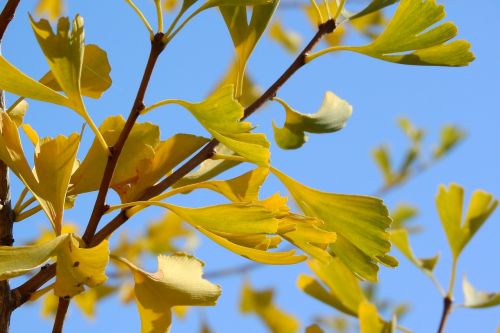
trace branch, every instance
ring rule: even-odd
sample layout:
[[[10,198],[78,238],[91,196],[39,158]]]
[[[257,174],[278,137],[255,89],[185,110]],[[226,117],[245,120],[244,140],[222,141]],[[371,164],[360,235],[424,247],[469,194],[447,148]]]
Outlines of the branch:
[[[323,37],[335,30],[336,24],[334,20],[330,19],[324,23],[320,24],[317,32],[291,65],[286,70],[260,97],[244,110],[243,120],[252,114],[275,96],[281,87],[294,73],[306,64],[306,56]],[[208,143],[194,156],[170,175],[155,185],[148,189],[145,193],[139,200],[143,201],[149,199],[162,193],[171,186],[194,169],[204,161],[212,157],[214,153],[214,149],[218,143],[217,139],[213,139]],[[129,219],[123,211],[101,229],[95,236],[90,245],[93,247],[110,235],[124,223]]]
[[[55,319],[53,328],[52,333],[62,333],[65,318],[70,302],[70,298],[59,298],[59,300]]]
[[[105,201],[118,160],[127,139],[136,121],[144,107],[143,101],[153,70],[159,56],[165,47],[162,41],[163,33],[157,33],[151,43],[151,49],[147,63],[137,94],[128,118],[117,141],[113,146],[109,148],[110,152],[93,210],[86,229],[82,239],[87,244],[91,242],[100,221],[105,211]]]
[[[447,295],[443,300],[443,309],[441,318],[438,330],[437,332],[439,333],[443,333],[445,325],[451,311],[453,302],[451,298]]]
[[[21,0],[8,0],[5,6],[0,15],[0,42],[2,40],[6,30],[13,18],[18,5],[20,1]]]

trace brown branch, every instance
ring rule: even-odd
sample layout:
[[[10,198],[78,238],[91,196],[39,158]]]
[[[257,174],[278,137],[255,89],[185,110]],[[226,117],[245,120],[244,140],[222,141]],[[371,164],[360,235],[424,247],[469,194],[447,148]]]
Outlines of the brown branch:
[[[446,296],[443,300],[443,309],[440,321],[439,327],[437,333],[443,333],[445,325],[451,311],[453,303],[452,299],[448,296]]]
[[[335,30],[336,26],[335,20],[331,19],[319,25],[317,32],[303,50],[299,54],[292,64],[285,71],[260,97],[244,110],[243,120],[252,114],[275,96],[283,84],[298,70],[306,64],[306,56],[323,37]],[[140,200],[147,200],[162,193],[171,186],[203,162],[213,156],[214,150],[218,143],[217,139],[213,139],[208,143],[194,156],[170,175],[158,183],[147,190]],[[101,241],[110,235],[129,219],[123,211],[101,229],[96,235],[91,243],[91,246],[97,245]]]
[[[82,238],[86,244],[91,242],[100,221],[105,211],[105,201],[118,160],[127,139],[132,129],[144,106],[143,100],[154,68],[158,58],[165,46],[162,41],[163,33],[157,33],[151,43],[151,49],[145,70],[133,105],[128,118],[117,141],[113,146],[109,148],[110,152],[93,210],[84,234]]]
[[[62,333],[64,322],[66,315],[70,302],[70,298],[59,298],[59,300],[56,315],[54,322],[52,333]]]
[[[318,26],[318,31],[292,64],[268,90],[245,110],[243,120],[250,115],[275,96],[280,87],[299,69],[305,65],[306,56],[321,39],[321,38],[335,30],[335,21],[332,19]],[[215,139],[208,143],[194,156],[170,175],[156,185],[150,188],[139,200],[147,200],[161,193],[190,172],[204,161],[213,156],[213,152],[218,143]],[[29,299],[29,295],[38,289],[38,288],[55,275],[55,263],[47,268],[47,271],[41,271],[32,278],[19,287],[14,290],[18,296],[20,302],[18,306],[25,302]],[[129,219],[125,210],[123,210],[99,231],[92,236],[87,236],[89,240],[87,244],[91,247],[96,245],[109,236]],[[99,218],[102,217],[104,206],[104,201],[102,205],[98,210]],[[93,227],[95,233],[99,220]],[[36,281],[31,280],[36,279]]]
[[[13,18],[18,5],[20,1],[21,0],[8,0],[8,1],[5,6],[0,15],[0,41],[2,40],[6,30]]]

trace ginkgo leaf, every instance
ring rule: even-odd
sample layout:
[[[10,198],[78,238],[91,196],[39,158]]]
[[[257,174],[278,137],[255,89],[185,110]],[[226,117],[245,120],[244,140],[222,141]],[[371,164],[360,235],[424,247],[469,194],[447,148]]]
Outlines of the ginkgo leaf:
[[[287,51],[293,54],[299,51],[302,40],[301,36],[293,31],[285,30],[285,29],[280,21],[274,21],[271,25],[269,30],[269,34],[270,38],[274,40],[284,47]]]
[[[132,178],[129,182],[114,183],[113,188],[117,191],[121,198],[122,202],[127,202],[139,199],[149,187],[154,185],[158,180],[167,175],[180,163],[199,149],[209,141],[205,138],[186,134],[176,134],[168,139],[160,142],[154,149],[154,156],[150,159],[143,159],[136,167],[136,176]]]
[[[270,157],[269,144],[264,134],[251,133],[252,125],[248,122],[242,122],[240,121],[244,114],[244,110],[242,106],[234,97],[233,85],[227,85],[216,91],[205,100],[199,103],[192,103],[180,100],[167,100],[159,103],[164,104],[177,104],[186,108],[215,139],[236,153],[252,162],[262,166],[268,166]]]
[[[15,106],[12,110],[7,110],[7,112],[10,118],[15,122],[18,127],[23,123],[23,120],[28,108],[28,104],[26,101],[22,100],[17,104]]]
[[[246,65],[251,54],[268,25],[278,5],[279,0],[272,0],[270,3],[252,6],[252,11],[251,18],[247,19],[247,9],[245,4],[229,6],[224,6],[219,8],[228,29],[236,51],[236,58],[237,74],[236,79],[233,83],[235,84],[235,97],[238,98],[241,96],[243,89],[243,82],[245,73]]]
[[[492,307],[500,305],[500,293],[489,293],[476,290],[468,280],[465,275],[463,281],[464,305],[465,307],[472,308],[483,308]]]
[[[112,81],[110,77],[111,68],[105,51],[98,47],[97,45],[90,44],[85,46],[81,72],[81,80],[80,84],[81,94],[92,98],[100,98],[103,92],[107,90],[111,85]],[[49,72],[39,81],[54,90],[59,91],[63,90],[52,72]]]
[[[397,205],[396,208],[391,211],[390,215],[393,221],[391,227],[392,229],[405,228],[409,231],[412,229],[415,229],[415,227],[406,227],[409,221],[414,218],[418,215],[418,209],[414,206],[403,203]]]
[[[125,259],[116,257],[112,257],[126,264],[133,273],[135,284],[134,291],[141,319],[141,333],[167,333],[171,324],[171,307],[180,305],[201,306],[214,306],[221,293],[221,287],[202,278],[204,264],[199,260],[189,255],[182,253],[176,253],[170,256],[158,256],[158,271],[154,273],[149,273],[139,268]]]
[[[459,143],[465,139],[466,133],[461,129],[456,126],[450,125],[445,126],[441,129],[440,140],[438,145],[433,151],[433,158],[438,159],[442,158],[446,154],[456,147]]]
[[[459,185],[451,184],[448,189],[441,185],[436,198],[436,204],[440,219],[454,257],[458,258],[463,249],[497,207],[499,202],[497,199],[494,199],[492,194],[478,190],[473,192],[464,222],[462,224],[462,211],[464,191]]]
[[[362,302],[359,306],[358,315],[360,327],[360,333],[385,333],[385,326],[383,322],[379,318],[378,312],[376,306],[370,303],[366,302]]]
[[[5,112],[1,112],[0,135],[0,159],[4,161],[34,195],[47,215],[58,235],[60,235],[64,208],[69,181],[75,162],[81,136],[75,133],[68,137],[61,135],[55,138],[37,139],[35,150],[34,167],[33,171],[28,163],[23,151],[17,126]],[[37,136],[36,131],[33,135]]]
[[[177,252],[181,249],[187,250],[193,248],[197,242],[197,238],[194,231],[191,229],[187,228],[180,217],[174,213],[168,212],[162,216],[159,220],[148,224],[146,232],[144,236],[144,245],[147,250],[155,254]],[[180,248],[180,239],[185,239],[185,244]]]
[[[384,178],[384,184],[388,185],[392,183],[397,176],[393,172],[390,158],[390,154],[388,146],[383,145],[374,149],[372,153],[373,158]]]
[[[111,182],[111,186],[122,183],[126,183],[137,177],[137,172],[139,164],[144,160],[150,160],[155,156],[154,148],[159,144],[159,130],[158,126],[148,123],[136,123],[133,128],[126,142],[118,160],[117,166]],[[87,154],[79,167],[72,176],[71,181],[72,186],[71,193],[83,193],[98,190],[104,171],[107,160],[107,151],[99,143],[96,138],[92,144]],[[99,127],[99,129],[107,143],[106,145],[113,146],[116,142],[125,123],[125,121],[122,116],[113,116],[105,119]]]
[[[417,258],[414,254],[412,249],[410,245],[408,232],[405,228],[400,228],[391,231],[391,243],[398,248],[404,256],[410,260],[417,268],[421,269],[425,273],[431,275],[439,259],[439,254],[429,258]]]
[[[264,323],[268,327],[270,332],[277,333],[289,333],[298,332],[300,327],[299,321],[293,316],[280,309],[274,302],[274,293],[272,289],[254,291],[247,281],[242,287],[240,305],[241,313],[255,313]]]
[[[362,10],[354,15],[350,16],[349,19],[352,20],[371,14],[391,5],[399,1],[400,0],[372,0],[368,6],[367,6]]]
[[[80,136],[74,132],[69,138],[61,135],[55,138],[45,138],[40,140],[35,149],[34,169],[36,178],[38,179],[38,189],[34,193],[53,225],[57,235],[61,233],[62,222],[69,182],[72,174],[80,141]]]
[[[327,250],[329,245],[333,243],[337,238],[336,233],[323,230],[322,227],[324,223],[320,220],[295,214],[289,214],[291,215],[285,218],[293,220],[295,230],[281,234],[283,238],[296,246],[312,257],[324,263],[327,263],[331,257]]]
[[[362,278],[372,281],[377,281],[378,262],[392,267],[397,265],[397,261],[386,254],[390,251],[389,233],[388,229],[391,223],[387,208],[381,200],[373,197],[354,195],[346,195],[323,192],[304,186],[276,169],[272,168],[273,172],[287,188],[303,212],[308,216],[318,218],[324,222],[322,229],[337,233],[337,241],[330,246],[331,251],[337,256],[354,272]]]
[[[57,296],[62,297],[73,296],[83,291],[83,284],[94,287],[102,283],[106,280],[106,276],[104,272],[109,257],[108,242],[104,241],[94,248],[81,248],[80,240],[71,234],[63,234],[45,243],[28,246],[10,247],[0,247],[0,281],[25,274],[41,266],[52,257],[57,257],[56,280],[54,287],[54,291]]]
[[[163,198],[168,196],[168,197],[178,193],[188,193],[196,189],[208,189],[221,194],[229,200],[233,202],[246,202],[257,201],[260,188],[265,180],[269,173],[269,168],[262,167],[258,167],[239,176],[228,180],[214,180],[201,182],[176,188],[176,189],[159,196]]]
[[[325,96],[319,111],[313,114],[302,114],[294,110],[282,100],[275,98],[284,108],[286,112],[286,120],[283,128],[278,128],[273,121],[274,136],[278,146],[284,149],[295,149],[300,147],[306,142],[307,138],[304,132],[315,133],[328,133],[335,132],[343,128],[350,117],[352,112],[352,106],[345,101],[341,99],[331,92],[326,92]]]
[[[64,9],[64,1],[62,0],[39,0],[37,5],[36,10],[37,15],[47,14],[52,21],[61,15]]]
[[[465,66],[474,60],[474,56],[470,51],[470,45],[467,41],[459,40],[446,43],[457,35],[457,28],[453,23],[448,22],[433,26],[445,17],[444,6],[436,4],[435,0],[401,0],[399,5],[392,19],[383,32],[370,44],[363,46],[337,46],[331,47],[310,56],[308,60],[313,59],[325,53],[342,50],[352,51],[383,60],[402,64],[436,66]]]
[[[305,333],[324,333],[324,332],[321,328],[321,327],[316,324],[314,324],[307,327],[306,326]]]
[[[257,86],[253,80],[246,71],[242,81],[242,92],[237,101],[244,107],[248,106],[260,97],[262,93],[261,89]],[[238,71],[237,62],[233,62],[229,67],[223,78],[219,81],[213,90],[212,93],[227,85],[233,84],[237,80],[238,76]]]
[[[346,314],[357,317],[359,305],[366,300],[357,278],[339,258],[334,257],[326,264],[313,260],[308,263],[310,267],[318,278],[328,287],[328,291],[315,279],[305,275],[300,275],[297,282],[298,288],[314,298],[325,303]]]

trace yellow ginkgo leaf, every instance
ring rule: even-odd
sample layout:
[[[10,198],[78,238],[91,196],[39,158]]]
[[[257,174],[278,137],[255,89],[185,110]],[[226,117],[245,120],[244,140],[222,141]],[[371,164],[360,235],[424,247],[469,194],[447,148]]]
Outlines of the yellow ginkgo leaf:
[[[82,95],[93,98],[100,98],[103,92],[107,90],[111,85],[112,81],[110,77],[111,68],[107,56],[106,52],[96,45],[90,44],[85,46],[81,72],[80,90]],[[63,90],[53,73],[50,71],[40,79],[40,82],[57,91],[61,91]]]
[[[105,240],[95,247],[91,248],[84,248],[80,247],[82,242],[71,234],[69,234],[67,243],[59,249],[57,257],[56,276],[56,281],[54,287],[54,292],[56,296],[63,297],[71,297],[80,293],[84,290],[84,285],[94,287],[104,283],[107,279],[105,271],[109,258],[109,245],[107,240]]]
[[[372,281],[377,281],[378,262],[393,266],[397,265],[397,261],[386,254],[390,251],[389,233],[388,229],[391,223],[387,208],[381,200],[373,197],[354,195],[344,195],[319,191],[305,186],[294,180],[283,173],[273,168],[272,172],[283,182],[304,213],[308,216],[318,218],[324,222],[322,229],[337,233],[337,240],[330,247],[331,251],[337,256],[355,273],[362,278]]]
[[[111,186],[122,183],[126,183],[137,177],[138,167],[145,160],[151,160],[154,156],[154,148],[159,144],[159,130],[158,126],[148,123],[136,123],[133,128],[126,142],[120,157],[111,182]],[[72,176],[71,181],[72,186],[71,193],[76,194],[98,190],[102,178],[107,161],[107,151],[99,144],[98,140],[94,140],[86,156],[78,168]],[[111,116],[104,120],[99,129],[109,146],[113,146],[116,142],[125,123],[125,119],[121,116]]]
[[[197,243],[197,238],[194,231],[186,227],[179,216],[171,212],[167,212],[158,221],[148,224],[146,232],[144,236],[144,245],[147,250],[155,254],[176,252],[179,251],[179,238],[185,239],[185,243],[182,248],[187,250],[193,248]]]
[[[0,135],[0,159],[6,163],[32,193],[36,197],[52,224],[58,236],[61,232],[62,220],[69,182],[75,163],[80,140],[80,136],[75,133],[68,137],[61,135],[55,138],[38,139],[36,132],[32,134],[36,139],[34,166],[33,172],[29,165],[22,149],[18,130],[16,125],[5,112],[1,112]]]
[[[242,122],[240,121],[244,114],[243,106],[234,98],[234,90],[232,85],[227,85],[216,91],[205,100],[199,103],[192,103],[180,100],[165,100],[160,102],[155,105],[177,104],[182,106],[189,110],[193,115],[210,134],[221,143],[236,153],[249,161],[261,166],[268,166],[270,157],[269,144],[264,134],[255,133],[251,133],[252,125],[248,122]],[[149,110],[147,107],[144,112]]]
[[[399,228],[391,231],[391,243],[406,257],[418,268],[422,270],[426,275],[431,275],[437,263],[439,258],[439,254],[429,258],[417,258],[414,254],[409,241],[409,235],[407,229]]]
[[[247,282],[243,285],[241,295],[240,308],[243,313],[255,313],[264,323],[268,327],[270,332],[277,333],[289,333],[298,332],[300,327],[299,321],[293,316],[283,311],[273,301],[274,293],[272,289],[259,291],[253,290],[249,283]]]
[[[39,0],[37,5],[36,10],[37,15],[47,14],[52,21],[61,15],[64,9],[64,1],[62,0]]]
[[[358,311],[359,315],[360,333],[384,333],[385,331],[384,327],[385,327],[384,323],[380,320],[376,306],[370,303],[366,302],[362,302],[359,306],[359,310]]]
[[[291,31],[285,29],[280,21],[274,21],[271,25],[269,29],[269,37],[280,44],[282,46],[289,52],[293,54],[299,51],[300,46],[302,42],[301,36],[295,32]]]
[[[438,194],[436,198],[436,204],[440,219],[454,257],[456,260],[464,248],[489,217],[495,210],[499,203],[499,199],[494,199],[493,195],[487,192],[479,190],[475,191],[472,195],[464,222],[461,221],[463,217],[462,213],[464,197],[464,189],[460,186],[456,184],[451,184],[447,190],[445,186],[440,186]]]
[[[221,288],[202,278],[204,264],[199,260],[189,255],[182,253],[177,253],[170,256],[158,256],[158,270],[154,273],[149,273],[139,268],[125,259],[116,257],[113,258],[127,265],[133,273],[135,284],[134,291],[141,319],[141,333],[163,333],[168,332],[171,324],[171,307],[180,305],[201,306],[208,306],[215,305],[217,300],[221,293]]]
[[[7,112],[10,118],[15,122],[18,127],[23,123],[23,120],[28,108],[28,104],[26,101],[22,100],[14,106],[11,110],[7,110]]]

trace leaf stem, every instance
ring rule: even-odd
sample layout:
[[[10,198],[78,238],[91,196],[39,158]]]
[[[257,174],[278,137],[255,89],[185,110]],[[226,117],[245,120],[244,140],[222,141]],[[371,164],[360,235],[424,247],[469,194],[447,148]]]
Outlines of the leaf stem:
[[[324,22],[323,16],[320,9],[317,4],[315,0],[310,0],[310,3],[312,7],[313,7],[316,12],[317,18],[317,22],[320,24]]]
[[[42,210],[42,207],[39,205],[36,206],[26,211],[19,214],[16,214],[15,218],[15,222],[19,222],[27,218],[28,218]]]
[[[64,322],[68,308],[70,303],[70,299],[62,298],[60,296],[59,300],[56,315],[54,322],[52,333],[62,333]]]
[[[453,296],[453,292],[456,278],[457,262],[457,258],[454,257],[453,259],[451,272],[448,290],[447,297],[452,298]]]
[[[451,312],[453,304],[453,293],[456,277],[457,263],[457,259],[455,256],[453,259],[450,278],[449,284],[448,291],[446,295],[443,300],[443,309],[437,333],[443,333],[445,326],[447,320]]]
[[[153,40],[154,38],[154,32],[149,22],[145,16],[139,8],[134,4],[132,0],[125,0],[129,5],[136,13],[139,17],[145,26],[148,31],[150,35],[150,40]]]
[[[19,212],[23,209],[20,209],[20,207],[22,203],[29,191],[27,187],[24,187],[24,188],[19,196],[13,209],[15,213],[16,212]]]
[[[31,197],[23,203],[18,206],[20,207],[15,207],[14,209],[14,213],[17,214],[19,214],[30,205],[36,201],[35,197]]]
[[[163,13],[160,0],[154,0],[157,14],[158,26],[158,32],[163,32]]]

